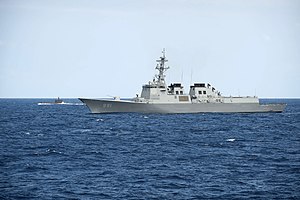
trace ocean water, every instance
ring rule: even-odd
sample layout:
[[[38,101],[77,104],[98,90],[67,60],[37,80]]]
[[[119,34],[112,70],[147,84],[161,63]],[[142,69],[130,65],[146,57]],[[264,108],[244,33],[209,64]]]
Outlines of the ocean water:
[[[34,99],[0,99],[0,199],[300,199],[300,100],[285,99],[277,100],[263,100],[263,102],[283,102],[288,104],[285,113],[230,114],[133,114],[90,114],[88,108],[75,99],[69,99],[67,105],[39,105],[37,103],[48,100]]]

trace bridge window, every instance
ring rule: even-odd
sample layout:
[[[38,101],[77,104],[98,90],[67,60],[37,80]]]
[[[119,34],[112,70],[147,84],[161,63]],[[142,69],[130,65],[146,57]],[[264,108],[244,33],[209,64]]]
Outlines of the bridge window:
[[[183,91],[180,91],[181,96],[183,93]]]
[[[206,91],[203,91],[203,94],[206,94]]]
[[[198,91],[198,94],[202,94],[202,91]]]
[[[177,90],[176,92],[177,96],[179,93]]]

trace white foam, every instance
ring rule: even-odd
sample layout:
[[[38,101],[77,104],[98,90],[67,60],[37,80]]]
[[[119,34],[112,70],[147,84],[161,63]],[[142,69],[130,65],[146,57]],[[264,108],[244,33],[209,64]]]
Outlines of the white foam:
[[[229,142],[233,142],[237,139],[231,138],[229,139],[225,140]]]
[[[49,103],[38,103],[38,105],[53,105],[55,104]]]
[[[63,153],[54,149],[47,149],[46,152],[56,153],[61,154]]]
[[[80,130],[81,133],[90,132],[91,132],[91,129],[84,129]]]

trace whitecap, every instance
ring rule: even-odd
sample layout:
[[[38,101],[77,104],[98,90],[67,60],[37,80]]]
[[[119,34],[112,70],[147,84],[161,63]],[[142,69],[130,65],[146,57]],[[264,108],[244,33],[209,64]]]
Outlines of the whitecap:
[[[49,103],[38,103],[38,105],[53,105],[55,104]]]
[[[225,140],[229,142],[233,142],[237,139],[231,138],[229,139]]]
[[[54,149],[47,149],[46,152],[52,153],[56,153],[61,154],[63,153]]]
[[[91,132],[91,129],[81,129],[80,132],[83,133],[87,132]]]

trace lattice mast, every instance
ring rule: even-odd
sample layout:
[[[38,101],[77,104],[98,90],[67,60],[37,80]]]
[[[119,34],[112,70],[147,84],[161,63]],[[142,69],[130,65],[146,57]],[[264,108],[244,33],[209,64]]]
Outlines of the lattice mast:
[[[164,64],[167,62],[168,62],[168,61],[165,56],[165,48],[164,50],[163,48],[162,55],[159,60],[156,60],[158,63],[155,69],[157,69],[159,73],[155,76],[157,80],[156,81],[156,82],[158,86],[162,86],[166,87],[165,78],[165,77],[164,73],[170,68]]]

